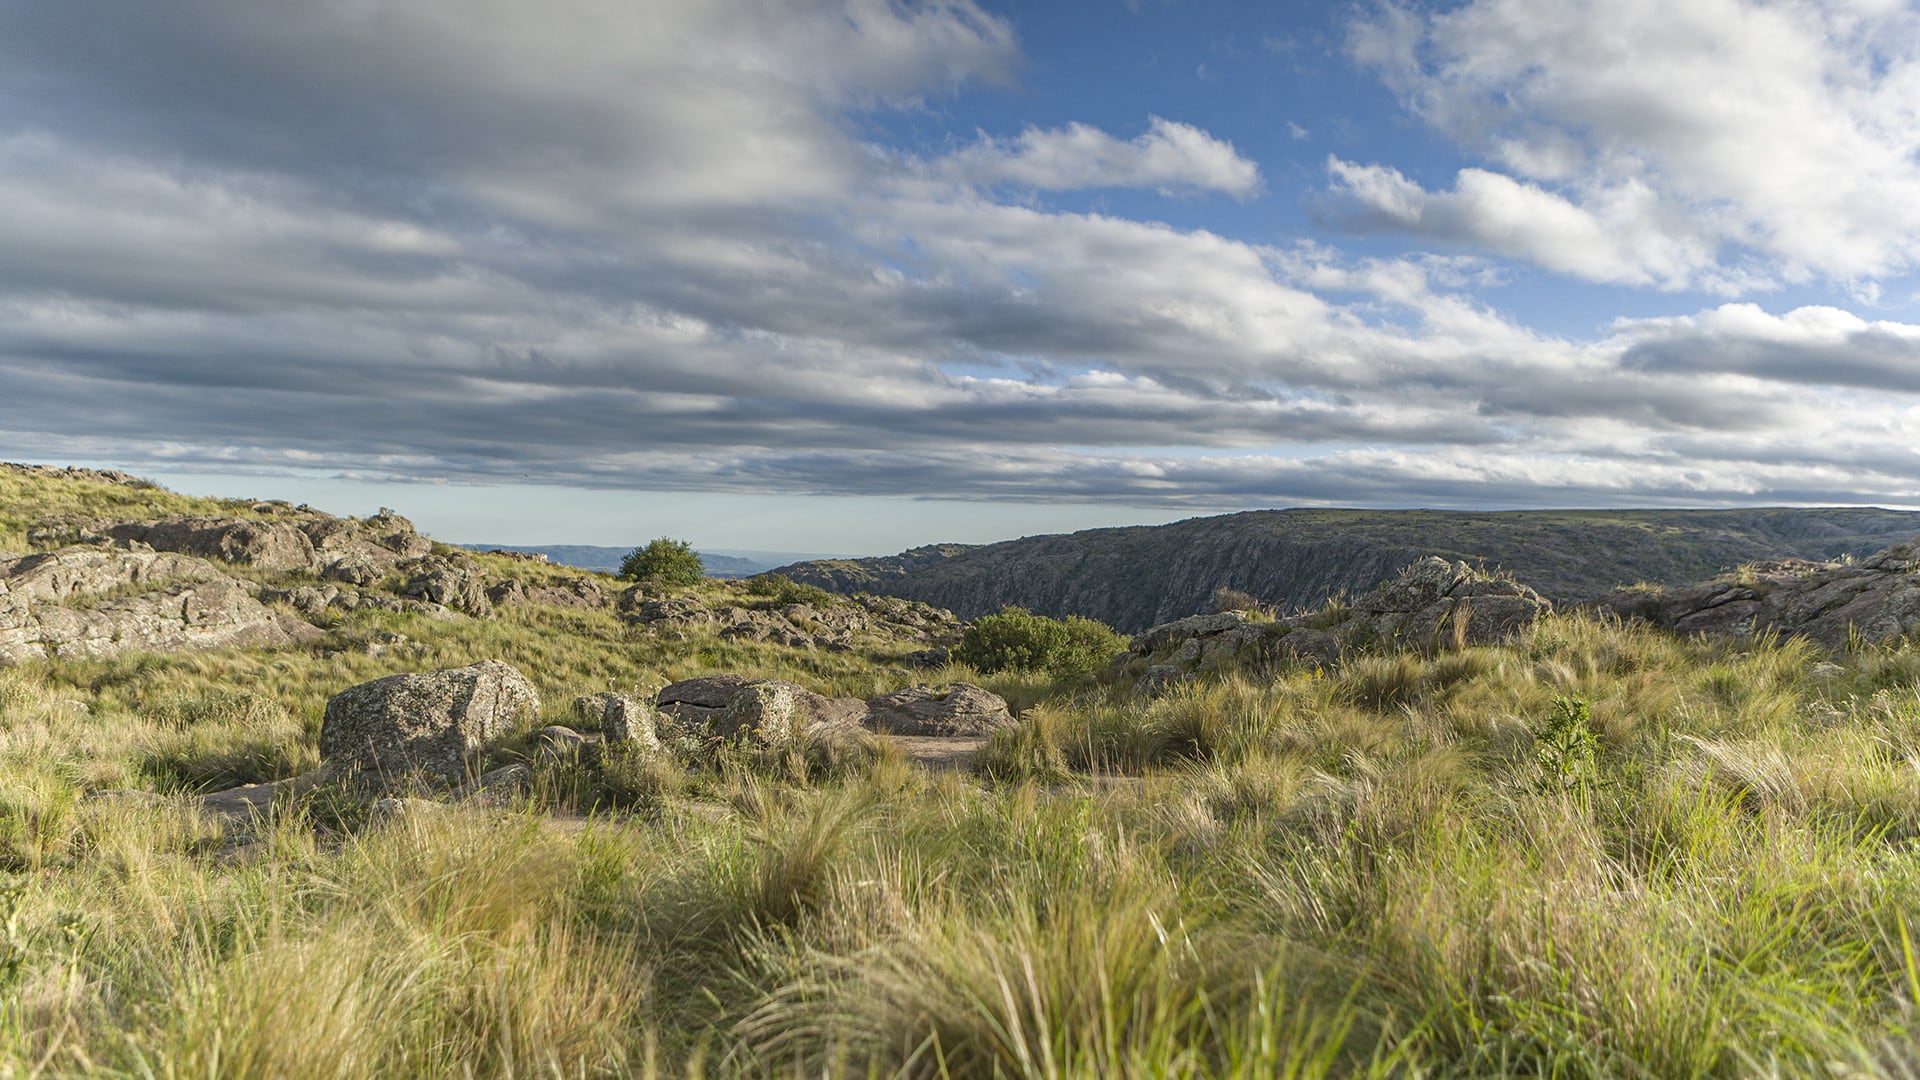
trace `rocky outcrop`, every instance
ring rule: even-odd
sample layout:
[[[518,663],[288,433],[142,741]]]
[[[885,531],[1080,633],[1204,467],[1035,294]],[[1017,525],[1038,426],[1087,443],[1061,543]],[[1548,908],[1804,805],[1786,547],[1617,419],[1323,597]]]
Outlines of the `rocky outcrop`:
[[[693,678],[672,684],[659,691],[655,702],[661,712],[697,731],[720,738],[748,738],[763,744],[776,745],[803,738],[845,733],[857,727],[867,710],[865,702],[854,698],[829,698],[792,683],[779,680],[752,679],[732,673]]]
[[[254,516],[180,516],[136,522],[96,523],[67,523],[81,541],[100,538],[147,545],[155,549],[274,571],[309,571],[326,579],[361,586],[374,585],[404,561],[430,555],[433,546],[407,519],[387,510],[366,519],[339,518],[308,507],[265,501],[253,506]]]
[[[793,603],[770,607],[749,604],[743,592],[738,603],[710,600],[690,592],[649,597],[636,587],[621,594],[616,606],[629,621],[660,633],[683,634],[696,630],[710,632],[727,639],[772,643],[796,648],[849,651],[862,642],[907,642],[929,645],[951,644],[959,638],[959,622],[950,612],[894,597],[862,595],[829,604]]]
[[[1640,588],[1612,593],[1593,605],[1599,610],[1680,633],[1722,637],[1770,633],[1805,637],[1830,648],[1845,647],[1851,640],[1875,644],[1920,633],[1920,537],[1885,549],[1855,563],[1817,563],[1787,559],[1757,563],[1701,583],[1675,588]]]
[[[465,778],[469,757],[483,745],[518,727],[531,726],[539,714],[538,694],[523,674],[503,661],[487,660],[463,668],[389,676],[351,687],[328,700],[318,743],[323,763],[337,775],[352,775],[384,786],[416,773],[438,782],[455,783]]]
[[[0,664],[55,657],[62,659],[100,658],[131,652],[287,645],[319,636],[316,630],[297,620],[278,616],[254,597],[250,587],[203,560],[170,553],[92,548],[68,548],[53,552],[23,556],[0,555]]]
[[[1186,675],[1231,667],[1286,662],[1329,663],[1355,650],[1390,650],[1488,644],[1504,640],[1552,610],[1552,605],[1531,589],[1512,580],[1479,573],[1465,564],[1429,556],[1405,566],[1398,575],[1348,605],[1332,604],[1318,612],[1259,622],[1242,610],[1196,616],[1157,626],[1137,635],[1117,664],[1137,673],[1136,694],[1159,694]]]
[[[181,517],[144,522],[115,524],[106,530],[108,536],[124,543],[141,543],[160,551],[173,552],[216,561],[247,565],[274,571],[304,570],[314,568],[315,550],[310,538],[292,521],[222,517]]]
[[[839,592],[869,591],[924,601],[971,619],[1014,605],[1048,616],[1083,615],[1132,632],[1212,609],[1214,591],[1224,587],[1248,593],[1278,611],[1316,609],[1335,595],[1358,596],[1389,580],[1409,561],[1430,552],[1506,570],[1558,601],[1589,600],[1630,581],[1685,584],[1753,560],[1787,557],[1828,559],[1847,553],[1861,556],[1920,532],[1920,513],[1860,508],[1811,508],[1710,511],[1537,511],[1519,512],[1298,510],[1262,511],[1194,519],[1162,526],[1101,529],[970,547],[924,548],[882,559],[824,560],[786,566],[777,571],[795,581]]]
[[[873,698],[867,702],[867,725],[882,733],[912,736],[984,736],[1015,723],[1006,700],[979,687],[964,682],[939,686],[918,685]]]
[[[402,591],[405,596],[423,600],[479,617],[492,616],[493,604],[484,581],[484,572],[469,559],[461,558],[451,560],[437,556],[426,556],[400,564],[400,569],[409,576]]]
[[[432,602],[371,591],[363,591],[331,583],[314,586],[301,586],[285,589],[263,589],[259,596],[263,602],[285,604],[306,619],[317,619],[328,615],[370,610],[403,612],[450,618],[455,616],[451,610]]]

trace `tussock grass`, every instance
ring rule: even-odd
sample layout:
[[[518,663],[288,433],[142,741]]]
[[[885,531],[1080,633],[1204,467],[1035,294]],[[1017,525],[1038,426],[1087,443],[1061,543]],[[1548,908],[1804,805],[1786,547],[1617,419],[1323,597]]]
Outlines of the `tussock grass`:
[[[1796,641],[1691,642],[1576,614],[1551,618],[1508,645],[1360,658],[1328,669],[1221,673],[1148,701],[1090,679],[890,671],[891,657],[637,634],[607,614],[517,606],[488,621],[362,613],[310,648],[29,666],[0,672],[0,1075],[1202,1077],[1907,1075],[1920,1026],[1920,965],[1911,941],[1920,881],[1920,650],[1900,646],[1826,656]],[[284,800],[259,822],[219,822],[197,809],[192,792],[306,770],[326,697],[365,678],[495,657],[526,670],[560,722],[574,693],[639,692],[713,669],[789,678],[824,692],[869,695],[918,679],[982,681],[1023,712],[965,774],[927,774],[882,741],[752,751],[687,742],[671,756],[592,755],[536,765],[534,790],[512,808],[413,804],[380,816],[324,790]],[[1582,756],[1553,770],[1548,742],[1571,723]],[[384,631],[409,639],[375,656],[364,645]],[[88,797],[116,787],[154,792],[151,799]],[[508,738],[499,761],[530,753]]]

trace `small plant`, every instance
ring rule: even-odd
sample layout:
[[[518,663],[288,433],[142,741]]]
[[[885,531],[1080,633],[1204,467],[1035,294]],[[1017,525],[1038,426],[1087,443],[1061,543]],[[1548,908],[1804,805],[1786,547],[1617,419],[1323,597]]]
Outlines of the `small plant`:
[[[688,542],[661,536],[643,547],[636,547],[621,559],[619,577],[634,582],[684,586],[698,583],[705,574],[704,563]]]
[[[1591,706],[1586,700],[1575,697],[1559,697],[1554,700],[1553,712],[1534,734],[1536,759],[1542,770],[1540,784],[1543,791],[1567,790],[1587,787],[1595,778],[1598,738],[1591,726]]]
[[[1021,607],[1007,607],[997,614],[980,617],[966,628],[960,645],[954,651],[954,658],[986,673],[1005,671],[1039,671],[1061,676],[1077,676],[1092,673],[1126,648],[1126,639],[1101,622],[1078,616],[1057,619],[1036,615]]]

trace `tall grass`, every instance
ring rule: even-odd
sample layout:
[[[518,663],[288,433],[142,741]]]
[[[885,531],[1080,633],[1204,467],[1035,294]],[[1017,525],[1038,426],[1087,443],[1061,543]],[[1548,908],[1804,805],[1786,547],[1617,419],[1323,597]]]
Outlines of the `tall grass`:
[[[1688,642],[1603,620],[1557,616],[1507,645],[1367,657],[1327,668],[1221,673],[1149,702],[1114,687],[1025,675],[986,680],[1024,712],[965,773],[925,773],[882,744],[842,756],[701,750],[672,757],[542,763],[533,793],[509,808],[410,802],[391,814],[346,813],[323,793],[283,800],[258,822],[209,818],[193,792],[307,769],[325,697],[366,677],[500,656],[528,671],[551,706],[608,686],[640,692],[673,678],[729,667],[862,695],[901,684],[884,654],[811,653],[697,635],[663,641],[597,613],[522,608],[490,621],[361,614],[313,648],[26,667],[0,672],[0,1075],[219,1076],[1591,1076],[1912,1075],[1920,982],[1911,929],[1920,918],[1920,660],[1909,646],[1827,656],[1794,641]],[[1588,757],[1551,769],[1541,740],[1575,722]],[[410,639],[378,656],[360,646],[380,631]],[[146,789],[150,798],[89,796],[116,787]]]

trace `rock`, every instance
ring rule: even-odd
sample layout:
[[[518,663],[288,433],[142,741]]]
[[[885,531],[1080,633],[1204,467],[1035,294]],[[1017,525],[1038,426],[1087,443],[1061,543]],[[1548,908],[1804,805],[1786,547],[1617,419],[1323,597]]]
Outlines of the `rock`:
[[[655,705],[664,713],[678,720],[700,723],[714,711],[724,708],[734,692],[749,681],[747,677],[735,674],[718,674],[689,679],[669,684],[656,694]]]
[[[599,728],[608,744],[629,744],[648,749],[658,749],[659,743],[652,709],[644,703],[617,693],[603,692],[576,698],[574,703],[575,713],[584,725]]]
[[[282,618],[255,598],[250,584],[231,578],[204,560],[171,553],[70,548],[22,557],[0,556],[0,665],[54,656],[66,659],[100,658],[133,652],[280,646],[313,639],[319,632],[295,620]]]
[[[483,805],[496,807],[510,805],[526,794],[532,788],[533,772],[526,764],[515,763],[491,770],[476,778],[457,792],[457,797]]]
[[[324,579],[364,587],[378,584],[396,564],[397,560],[376,559],[363,552],[352,551],[342,554],[328,561],[319,572]]]
[[[501,661],[487,660],[462,668],[423,673],[393,675],[354,686],[328,700],[318,743],[322,760],[334,771],[389,782],[416,771],[440,781],[457,782],[465,776],[467,757],[481,745],[537,718],[540,704],[532,684],[517,670]]]
[[[828,698],[787,681],[758,680],[745,684],[730,697],[727,706],[709,720],[709,732],[722,737],[736,737],[744,733],[766,745],[777,745],[801,739],[842,736],[856,730],[867,711],[865,703],[853,698]]]
[[[765,744],[780,744],[794,739],[855,727],[866,711],[866,703],[850,698],[829,698],[792,683],[779,680],[751,680],[739,675],[723,674],[682,681],[664,688],[655,699],[662,712],[709,734],[725,738],[745,736]]]
[[[1151,628],[1134,637],[1129,646],[1129,651],[1143,655],[1175,649],[1188,640],[1207,637],[1244,627],[1248,621],[1247,613],[1240,611],[1228,611],[1190,617]]]
[[[1504,640],[1552,610],[1549,603],[1529,588],[1511,580],[1479,574],[1464,564],[1428,556],[1409,565],[1397,576],[1345,607],[1332,604],[1318,612],[1256,623],[1239,610],[1192,617],[1150,628],[1132,639],[1123,669],[1148,672],[1163,666],[1188,674],[1279,662],[1324,665],[1355,649],[1431,649],[1459,642],[1473,646]],[[1149,681],[1144,673],[1136,679],[1136,693],[1157,693],[1171,676],[1164,672]]]
[[[121,523],[108,528],[108,534],[117,540],[141,542],[157,550],[251,566],[270,571],[306,570],[313,566],[314,550],[311,541],[292,522],[240,518],[180,517],[152,521]]]
[[[1186,676],[1181,666],[1172,664],[1151,665],[1132,686],[1131,695],[1136,698],[1154,698],[1162,696]]]
[[[424,600],[479,617],[488,617],[494,611],[479,569],[471,564],[461,565],[436,556],[428,556],[401,564],[400,569],[410,575],[402,591],[406,596]]]
[[[1854,642],[1874,644],[1920,633],[1920,538],[1891,546],[1854,564],[1779,560],[1751,564],[1711,580],[1674,588],[1640,588],[1618,591],[1594,602],[1597,610],[1681,633],[1718,637],[1737,637],[1769,632],[1808,638],[1828,648],[1843,648]]]
[[[907,658],[908,662],[918,667],[930,669],[937,669],[947,666],[951,661],[951,650],[945,647],[936,647],[911,653]]]
[[[600,610],[612,606],[614,602],[600,582],[588,577],[571,577],[554,580],[544,585],[530,585],[511,579],[488,590],[489,598],[496,603],[528,603],[582,610]]]
[[[939,686],[919,685],[876,697],[867,702],[869,725],[879,732],[915,736],[980,736],[1015,723],[1006,701],[998,696],[972,684],[955,683]]]

